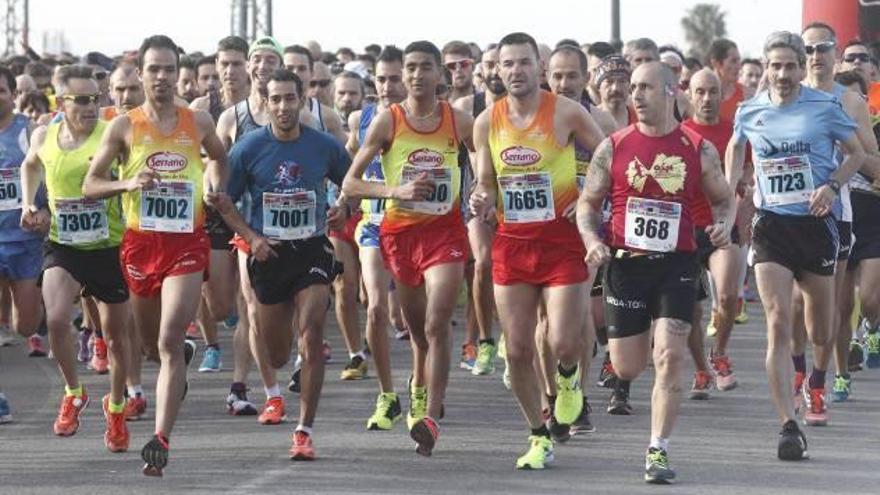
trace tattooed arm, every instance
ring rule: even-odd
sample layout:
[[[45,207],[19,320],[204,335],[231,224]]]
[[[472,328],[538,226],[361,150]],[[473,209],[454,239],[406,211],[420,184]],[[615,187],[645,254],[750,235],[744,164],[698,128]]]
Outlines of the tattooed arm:
[[[702,188],[711,206],[714,224],[705,229],[714,245],[720,247],[727,245],[730,241],[730,233],[735,220],[734,196],[727,179],[723,173],[720,158],[715,146],[703,139],[700,150],[702,173],[701,178]]]
[[[577,202],[577,225],[587,251],[587,263],[595,265],[603,263],[610,257],[610,250],[601,239],[600,234],[602,223],[602,204],[609,193],[611,188],[610,169],[613,156],[613,148],[609,137],[600,142],[593,156],[585,178],[585,184]]]

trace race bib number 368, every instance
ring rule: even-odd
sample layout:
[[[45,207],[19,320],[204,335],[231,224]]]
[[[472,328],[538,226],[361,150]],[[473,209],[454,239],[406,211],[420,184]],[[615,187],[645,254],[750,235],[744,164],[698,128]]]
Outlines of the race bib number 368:
[[[195,191],[193,181],[162,181],[155,188],[141,191],[140,220],[140,229],[147,231],[182,233],[192,233],[194,225]]]
[[[625,243],[627,247],[654,252],[672,252],[676,250],[677,245],[682,208],[680,204],[666,201],[634,197],[630,197],[627,202],[625,217]]]

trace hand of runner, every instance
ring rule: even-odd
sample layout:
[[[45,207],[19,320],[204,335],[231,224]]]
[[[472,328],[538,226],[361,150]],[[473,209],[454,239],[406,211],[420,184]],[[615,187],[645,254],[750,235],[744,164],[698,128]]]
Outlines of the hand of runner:
[[[136,176],[129,180],[127,187],[127,191],[132,191],[146,189],[150,189],[156,186],[160,180],[161,177],[159,173],[148,169],[142,169]]]
[[[279,245],[279,241],[260,236],[255,236],[249,243],[251,253],[257,261],[262,262],[268,260],[270,257],[277,258],[279,254],[271,247]]]
[[[493,216],[495,204],[494,200],[491,199],[489,194],[479,186],[476,185],[469,199],[469,207],[471,212],[475,217],[485,221],[491,219]]]
[[[334,206],[328,209],[327,216],[327,224],[330,230],[339,231],[343,230],[345,228],[346,216],[344,207]]]
[[[589,243],[587,247],[587,253],[585,260],[588,265],[595,266],[601,265],[610,260],[611,256],[610,248],[604,243],[600,241]]]
[[[431,193],[434,189],[434,183],[427,179],[427,173],[421,173],[416,179],[411,182],[397,186],[394,190],[393,197],[400,200],[421,201],[425,200]]]
[[[50,217],[48,211],[44,209],[39,209],[35,206],[30,206],[24,209],[23,208],[20,223],[21,227],[30,231],[44,231],[48,230],[50,223]]]
[[[720,248],[725,247],[730,244],[730,231],[724,222],[717,222],[706,227],[705,231],[708,235],[711,243],[716,247]]]
[[[837,195],[828,185],[823,185],[813,191],[810,200],[810,212],[813,216],[820,217],[826,216],[832,212],[832,204]]]

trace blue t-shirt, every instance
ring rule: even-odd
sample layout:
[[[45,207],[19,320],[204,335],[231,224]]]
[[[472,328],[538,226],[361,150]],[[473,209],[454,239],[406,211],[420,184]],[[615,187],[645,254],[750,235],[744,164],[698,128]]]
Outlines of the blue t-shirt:
[[[754,202],[757,208],[779,214],[802,216],[809,215],[809,192],[822,186],[838,168],[838,162],[835,158],[835,143],[851,138],[857,125],[844,111],[838,99],[834,95],[800,85],[799,96],[791,104],[779,106],[772,103],[768,91],[764,91],[739,106],[734,123],[734,137],[738,140],[746,139],[751,143],[756,179]],[[837,199],[832,210],[836,218],[840,218],[842,204]]]
[[[28,117],[22,114],[15,114],[9,125],[0,134],[0,242],[13,242],[42,239],[43,234],[22,229],[20,226],[22,197],[24,193],[22,189],[20,177],[21,169],[29,144],[28,128],[29,122]],[[36,206],[41,207],[46,206],[46,199],[45,188],[41,184],[35,199]]]
[[[281,141],[276,138],[269,125],[261,129],[250,132],[234,144],[229,155],[231,173],[228,192],[232,200],[237,201],[247,190],[253,199],[253,205],[248,223],[255,231],[270,237],[286,239],[315,237],[326,234],[326,216],[327,202],[325,178],[340,186],[352,161],[345,150],[331,135],[300,125],[300,135],[295,141]],[[264,204],[273,206],[264,212]],[[270,222],[264,230],[264,219]],[[289,234],[279,237],[279,231]]]

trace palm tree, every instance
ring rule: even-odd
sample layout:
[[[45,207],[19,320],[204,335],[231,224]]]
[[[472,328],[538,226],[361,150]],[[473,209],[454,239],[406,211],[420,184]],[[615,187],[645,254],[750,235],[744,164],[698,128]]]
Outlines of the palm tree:
[[[681,19],[681,25],[685,32],[685,37],[690,45],[688,55],[696,58],[701,61],[705,60],[709,46],[714,39],[726,36],[726,12],[721,11],[720,6],[716,4],[700,3],[687,10],[686,16]]]

